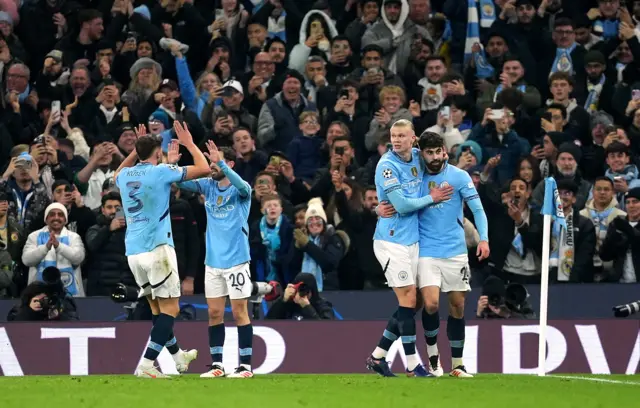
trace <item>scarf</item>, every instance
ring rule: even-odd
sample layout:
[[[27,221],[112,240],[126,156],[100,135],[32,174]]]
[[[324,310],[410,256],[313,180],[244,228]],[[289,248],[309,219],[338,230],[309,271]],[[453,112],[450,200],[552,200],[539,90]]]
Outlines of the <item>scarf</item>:
[[[424,111],[435,110],[439,108],[442,103],[443,99],[442,89],[440,84],[432,84],[426,77],[421,79],[418,83],[423,89],[421,104],[421,110]]]
[[[277,256],[277,252],[280,248],[281,242],[279,234],[282,221],[282,216],[281,214],[275,225],[271,228],[267,225],[266,216],[262,217],[259,227],[263,245],[266,247],[268,259],[268,269],[266,281],[278,280],[277,269],[274,265]]]
[[[623,82],[623,72],[626,67],[626,64],[619,62],[615,66],[617,74],[616,79],[617,77],[617,82],[619,83]]]
[[[598,252],[600,245],[604,240],[606,236],[608,225],[607,221],[609,217],[615,208],[616,207],[612,207],[598,213],[595,209],[589,209],[590,218],[592,219],[596,231],[597,243],[597,248],[596,252],[594,256],[594,267],[601,267],[603,263],[598,254]]]
[[[626,166],[623,171],[619,173],[613,172],[610,168],[605,171],[605,176],[611,180],[614,181],[616,177],[621,177],[625,180],[628,185],[634,180],[638,179],[639,174],[638,169],[635,165],[631,164]],[[618,208],[625,210],[625,193],[616,193],[616,198],[618,201]]]
[[[552,227],[551,247],[549,265],[558,269],[557,277],[558,281],[569,281],[570,276],[574,262],[574,241],[573,218],[573,209],[570,214],[566,217],[566,225],[568,227],[564,230],[559,222],[554,221]]]
[[[543,159],[540,163],[539,169],[540,167],[541,177],[544,179],[551,176],[551,171],[550,167],[551,167],[550,163],[548,159]]]
[[[486,79],[490,78],[494,76],[495,70],[493,66],[487,61],[486,56],[484,49],[482,49],[478,52],[473,52],[473,58],[475,63],[476,71],[476,77],[479,79]]]
[[[53,246],[47,253],[45,257],[36,267],[36,280],[42,281],[42,274],[44,269],[48,267],[57,267],[61,273],[61,279],[65,289],[71,296],[81,295],[78,281],[76,279],[76,275],[75,271],[78,265],[71,265],[63,256],[58,254]],[[37,241],[38,246],[44,245],[48,242],[50,235],[48,227],[45,227],[38,232]],[[61,244],[70,245],[70,238],[68,228],[63,228],[60,234],[57,238]]]
[[[512,242],[512,246],[513,248],[523,260],[526,254],[524,248],[523,240],[518,228],[516,226],[515,228],[515,234],[514,238]],[[530,210],[530,206],[527,215],[526,213],[525,222],[528,222]]]
[[[490,28],[496,20],[496,11],[495,6],[493,0],[479,0],[480,8],[480,26],[484,28]]]
[[[557,72],[565,72],[573,75],[574,70],[573,67],[573,62],[570,54],[574,51],[578,44],[574,42],[569,48],[557,48],[556,53],[556,57],[551,68],[550,74]]]
[[[504,89],[502,84],[499,84],[494,95],[493,102],[496,102],[498,96],[503,90]],[[526,85],[522,84],[524,85],[517,86],[516,89],[517,89],[524,94],[526,93]]]
[[[319,293],[323,291],[323,276],[321,267],[318,264],[309,254],[310,253],[305,252],[302,264],[301,272],[311,274],[315,277],[317,284]],[[314,243],[315,245],[320,246],[320,236],[314,237],[309,237],[310,242]]]
[[[591,114],[597,111],[598,109],[599,98],[603,88],[604,83],[606,78],[604,73],[597,84],[593,84],[591,81],[587,80],[587,89],[589,93],[587,99],[585,103],[584,108],[587,112]]]
[[[382,19],[386,27],[390,30],[392,35],[392,40],[402,36],[405,32],[404,28],[404,24],[407,18],[408,10],[405,10],[405,4],[403,4],[399,20],[394,24],[389,21],[384,11],[381,12]],[[387,69],[397,75],[397,50],[395,50],[388,64]]]
[[[15,198],[16,208],[16,212],[17,220],[20,225],[24,227],[28,208],[29,203],[30,205],[30,200],[34,194],[35,189],[33,188],[28,192],[24,192],[17,187],[11,189]]]
[[[593,32],[597,34],[601,34],[603,40],[607,40],[618,36],[619,24],[619,20],[596,20],[593,25]]]
[[[273,17],[269,17],[268,22],[268,37],[270,38],[279,37],[282,41],[286,42],[286,38],[285,23],[286,12],[283,10],[281,14],[277,19]]]
[[[472,48],[475,43],[481,44],[480,37],[480,30],[478,12],[477,8],[477,4],[478,0],[468,0],[467,25],[467,30],[465,42],[465,46],[464,63],[466,64],[473,56]]]

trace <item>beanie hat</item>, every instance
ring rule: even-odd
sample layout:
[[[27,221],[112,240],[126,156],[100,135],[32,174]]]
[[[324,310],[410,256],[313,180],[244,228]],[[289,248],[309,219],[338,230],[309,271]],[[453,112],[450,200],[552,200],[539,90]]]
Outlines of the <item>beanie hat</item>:
[[[323,203],[321,198],[317,197],[312,199],[308,202],[308,206],[307,210],[305,214],[305,223],[307,223],[310,217],[317,216],[323,219],[326,224],[327,220],[327,216],[323,208]]]
[[[170,129],[171,127],[168,114],[164,111],[160,109],[157,109],[157,110],[153,112],[149,118],[149,122],[155,121],[160,122],[164,125],[165,129]]]
[[[141,5],[133,9],[134,13],[140,14],[142,16],[147,20],[151,20],[151,16],[149,8],[145,5]]]
[[[574,157],[575,161],[579,163],[581,158],[581,154],[582,154],[580,149],[575,143],[567,142],[561,145],[558,150],[558,156],[562,153],[568,153],[572,155]]]
[[[66,207],[60,203],[52,203],[46,208],[44,218],[45,223],[50,212],[55,209],[62,211],[65,217],[65,220],[68,221],[68,213]]]
[[[147,57],[137,59],[131,67],[129,72],[131,79],[134,79],[142,69],[148,69],[155,68],[155,69],[159,76],[162,76],[162,67],[159,63],[152,59]]]
[[[476,142],[469,140],[459,145],[456,151],[456,160],[458,160],[464,150],[467,150],[475,156],[478,163],[481,163],[483,158],[481,146]]]
[[[640,187],[637,187],[629,189],[625,196],[625,200],[627,198],[634,198],[640,200]]]

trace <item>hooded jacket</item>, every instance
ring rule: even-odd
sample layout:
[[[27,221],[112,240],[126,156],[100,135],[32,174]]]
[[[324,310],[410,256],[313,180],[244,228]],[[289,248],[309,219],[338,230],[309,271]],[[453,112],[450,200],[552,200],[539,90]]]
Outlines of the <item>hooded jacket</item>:
[[[312,49],[305,44],[308,35],[307,30],[307,26],[311,17],[315,14],[321,15],[329,29],[329,33],[325,33],[327,40],[331,41],[331,39],[339,34],[334,24],[329,16],[320,10],[310,10],[305,16],[300,26],[299,43],[294,46],[289,57],[289,68],[300,72],[304,72],[306,63],[309,57],[314,49],[318,52],[323,53],[326,60],[329,61],[331,56],[330,49],[324,50],[320,49],[318,46]]]
[[[410,56],[414,36],[417,34],[423,38],[431,40],[431,36],[426,29],[415,24],[408,18],[409,14],[409,5],[407,0],[401,0],[401,11],[398,22],[394,25],[389,22],[384,7],[381,8],[381,20],[368,29],[362,39],[362,47],[372,44],[376,44],[384,50],[384,66],[391,71],[395,73],[402,73],[405,69]]]
[[[332,304],[326,300],[320,297],[315,279],[312,274],[304,273],[299,273],[292,283],[295,284],[302,282],[308,287],[311,295],[309,299],[310,303],[308,306],[302,307],[296,303],[291,299],[286,303],[282,297],[275,301],[265,317],[267,319],[283,319],[306,320],[332,320],[336,318],[333,309]]]

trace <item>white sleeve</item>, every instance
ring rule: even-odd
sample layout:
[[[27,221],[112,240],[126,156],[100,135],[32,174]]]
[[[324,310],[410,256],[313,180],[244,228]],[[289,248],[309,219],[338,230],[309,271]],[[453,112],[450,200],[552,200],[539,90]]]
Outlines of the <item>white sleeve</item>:
[[[58,248],[56,249],[56,253],[61,255],[69,261],[73,265],[80,265],[83,261],[85,257],[85,249],[81,239],[78,234],[74,233],[69,234],[70,241],[70,245],[67,245],[60,242]]]
[[[46,256],[49,251],[45,245],[37,245],[37,237],[40,230],[30,233],[23,249],[22,260],[25,265],[30,267],[34,267],[38,265]]]

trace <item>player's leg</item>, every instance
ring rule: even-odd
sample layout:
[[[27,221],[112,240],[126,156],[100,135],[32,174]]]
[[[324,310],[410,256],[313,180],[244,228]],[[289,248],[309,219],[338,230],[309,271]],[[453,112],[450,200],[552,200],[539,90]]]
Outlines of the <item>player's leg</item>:
[[[443,371],[440,362],[437,340],[439,329],[439,300],[441,281],[441,277],[440,270],[433,264],[433,258],[424,257],[419,259],[418,272],[418,277],[421,294],[424,301],[424,306],[421,317],[427,348],[427,354],[429,361],[429,372],[438,377],[443,375]]]
[[[441,260],[441,266],[443,277],[442,291],[448,293],[449,313],[447,324],[447,333],[451,349],[452,361],[452,369],[450,376],[461,378],[469,378],[473,376],[467,372],[463,362],[463,356],[465,337],[465,330],[464,309],[466,293],[470,291],[469,280],[470,277],[467,254]]]
[[[228,293],[225,282],[220,270],[206,266],[205,269],[205,295],[207,299],[209,327],[208,332],[210,351],[212,362],[211,369],[207,372],[201,375],[202,378],[215,378],[224,377],[225,373],[223,363],[223,348],[225,340],[225,334],[224,317],[226,300]]]
[[[239,364],[234,373],[228,375],[229,378],[250,378],[254,376],[251,367],[252,350],[253,328],[249,317],[248,308],[248,300],[252,293],[253,287],[250,277],[249,263],[248,263],[225,270],[224,274],[226,281],[233,315],[238,331]]]

